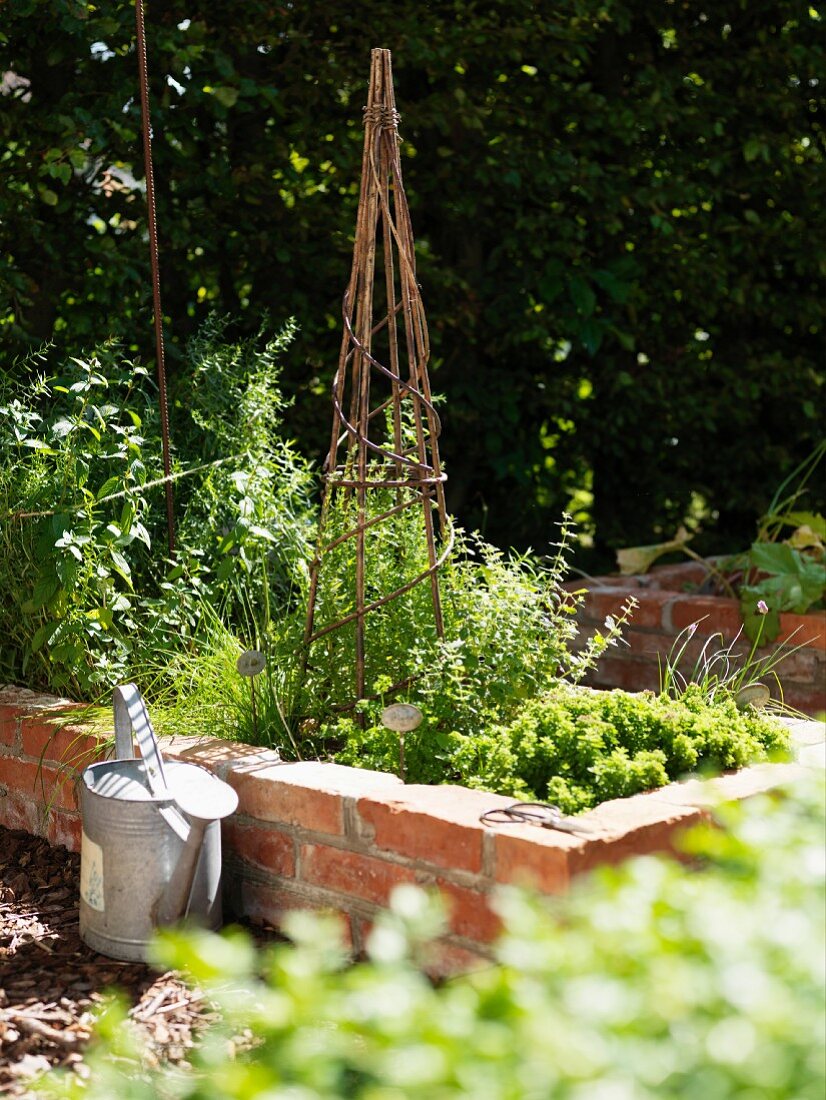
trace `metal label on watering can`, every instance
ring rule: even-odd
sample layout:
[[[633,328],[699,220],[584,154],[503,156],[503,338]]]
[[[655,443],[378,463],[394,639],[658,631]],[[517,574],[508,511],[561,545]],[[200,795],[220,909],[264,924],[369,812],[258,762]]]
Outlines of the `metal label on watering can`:
[[[80,908],[80,935],[91,948],[118,959],[144,961],[154,929],[186,915],[215,930],[221,923],[221,861],[220,820],[237,808],[237,795],[228,785],[198,765],[163,760],[143,702],[134,684],[121,687],[114,692],[116,759],[92,765],[83,771],[81,787],[82,824]],[[133,737],[137,742],[142,757],[134,758]]]
[[[93,909],[103,913],[105,908],[103,900],[103,849],[92,841],[84,830],[82,834],[81,854],[80,894],[83,901]]]

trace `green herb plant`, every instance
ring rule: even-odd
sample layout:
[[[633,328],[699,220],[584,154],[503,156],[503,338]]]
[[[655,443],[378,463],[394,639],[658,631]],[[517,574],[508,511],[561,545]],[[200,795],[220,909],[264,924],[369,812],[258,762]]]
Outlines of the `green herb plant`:
[[[531,800],[549,801],[568,814],[580,813],[606,800],[625,797],[661,786],[690,773],[716,773],[754,761],[785,757],[789,742],[784,728],[753,711],[740,712],[732,698],[718,698],[711,706],[698,686],[690,686],[677,700],[651,693],[597,692],[573,686],[559,685],[514,709],[509,721],[488,721],[468,735],[449,725],[444,733],[420,727],[404,737],[407,782],[458,782],[462,785]],[[355,723],[348,725],[346,746],[337,754],[340,762],[393,771],[399,749],[395,735],[378,724],[363,730]]]
[[[277,363],[295,329],[289,324],[270,342],[254,338],[234,343],[226,338],[226,322],[212,321],[191,344],[188,370],[179,374],[171,391],[178,546],[175,562],[166,561],[161,487],[160,432],[153,386],[141,364],[127,361],[113,342],[84,358],[72,358],[58,377],[15,384],[7,375],[0,380],[0,518],[4,553],[0,570],[0,666],[5,677],[86,701],[96,700],[115,684],[135,677],[143,686],[161,678],[165,668],[186,654],[197,660],[209,654],[218,626],[243,638],[249,627],[249,607],[277,608],[288,605],[304,567],[313,528],[310,469],[284,437]]]
[[[742,615],[747,636],[752,639],[765,632],[765,640],[773,640],[780,632],[780,614],[786,610],[800,615],[815,610],[823,610],[826,593],[826,518],[822,513],[800,510],[799,503],[813,477],[823,476],[826,459],[826,441],[822,441],[800,465],[782,482],[759,525],[757,538],[748,551],[727,563],[728,571],[740,571],[741,581],[739,588]],[[764,625],[761,605],[768,605],[768,611]],[[782,537],[791,528],[791,534]]]
[[[270,620],[267,630],[260,631],[260,646],[267,656],[267,669],[279,669],[277,706],[270,708],[280,741],[285,717],[298,744],[306,738],[305,752],[316,755],[354,754],[351,735],[365,726],[375,729],[381,709],[389,700],[414,702],[425,716],[414,740],[428,745],[428,775],[438,775],[449,735],[471,736],[488,724],[514,716],[525,702],[561,682],[578,682],[608,646],[615,645],[630,607],[577,650],[573,644],[578,632],[574,617],[582,593],[569,593],[562,586],[570,540],[570,522],[565,519],[552,557],[540,560],[536,555],[507,555],[478,537],[454,530],[454,550],[439,573],[444,637],[436,633],[429,583],[422,584],[367,616],[367,699],[354,700],[355,631],[351,625],[330,632],[306,650],[303,644],[304,607]],[[410,508],[371,528],[366,547],[367,590],[374,598],[398,588],[428,567],[420,513]],[[341,542],[325,560],[318,587],[316,625],[318,629],[350,612],[353,599],[354,553],[352,542]],[[345,506],[330,518],[327,536],[331,541],[353,520]],[[375,500],[372,507],[383,511],[386,501]]]

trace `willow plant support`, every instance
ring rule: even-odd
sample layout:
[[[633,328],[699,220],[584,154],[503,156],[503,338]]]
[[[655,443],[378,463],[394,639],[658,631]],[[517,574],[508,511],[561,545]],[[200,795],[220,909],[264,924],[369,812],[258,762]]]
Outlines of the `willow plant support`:
[[[355,700],[365,697],[365,645],[369,615],[425,582],[430,586],[436,633],[444,636],[438,571],[450,552],[453,540],[445,509],[444,482],[437,446],[441,425],[432,397],[427,367],[430,351],[426,319],[416,276],[413,232],[401,171],[398,125],[389,50],[372,50],[368,100],[364,112],[364,148],[352,270],[343,301],[343,334],[338,366],[332,385],[333,422],[330,447],[324,468],[325,489],[316,554],[312,563],[305,633],[305,660],[309,660],[313,643],[351,623],[355,624]],[[408,508],[420,507],[429,566],[398,588],[367,601],[365,543],[374,528]],[[334,620],[317,627],[316,616],[319,579],[329,552],[349,540],[355,540],[355,579],[349,608]],[[346,531],[332,539],[326,534],[332,501],[343,493],[352,522]],[[368,506],[372,494],[392,489],[395,503],[374,515]],[[378,343],[386,354],[386,362],[379,361]],[[409,681],[409,677],[390,687],[391,692]]]

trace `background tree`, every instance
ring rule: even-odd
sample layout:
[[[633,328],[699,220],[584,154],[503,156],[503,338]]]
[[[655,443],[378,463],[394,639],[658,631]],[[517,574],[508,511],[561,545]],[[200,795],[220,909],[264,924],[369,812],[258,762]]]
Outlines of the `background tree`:
[[[519,0],[433,0],[401,10],[383,0],[278,5],[257,0],[153,0],[147,11],[164,296],[173,355],[211,309],[235,316],[242,331],[255,331],[263,314],[298,317],[301,328],[285,380],[297,399],[291,424],[308,454],[320,455],[325,446],[329,382],[335,363],[357,195],[363,105],[371,45],[393,49],[406,175],[434,350],[434,385],[448,398],[443,446],[450,476],[448,504],[460,518],[502,544],[544,546],[562,507],[572,507],[595,538],[593,563],[610,561],[609,548],[668,535],[688,513],[706,517],[708,551],[743,546],[777,482],[815,444],[822,410],[822,273],[815,241],[823,238],[822,19],[807,3],[775,2],[649,5],[636,0],[565,0],[560,6]],[[132,3],[16,0],[5,7],[0,39],[2,170],[0,189],[0,330],[6,370],[24,347],[48,338],[74,352],[112,334],[152,356]]]

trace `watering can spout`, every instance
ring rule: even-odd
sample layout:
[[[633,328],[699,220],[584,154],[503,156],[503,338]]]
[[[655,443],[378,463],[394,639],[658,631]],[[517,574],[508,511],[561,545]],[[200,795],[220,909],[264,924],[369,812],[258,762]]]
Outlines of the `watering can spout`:
[[[165,889],[153,908],[153,920],[158,927],[171,924],[187,915],[188,906],[196,871],[202,848],[205,829],[208,822],[204,822],[201,828],[191,827],[181,855]]]
[[[206,828],[233,813],[238,806],[238,797],[234,789],[211,773],[199,768],[193,767],[176,774],[171,784],[171,793],[177,808],[184,813],[188,821],[188,834],[174,871],[157,905],[156,920],[159,925],[171,923],[185,916],[201,852]]]

